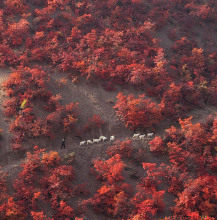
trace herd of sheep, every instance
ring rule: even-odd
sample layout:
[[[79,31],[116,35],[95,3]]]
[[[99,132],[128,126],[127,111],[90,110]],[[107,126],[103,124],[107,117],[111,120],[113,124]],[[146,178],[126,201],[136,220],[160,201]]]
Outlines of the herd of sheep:
[[[101,136],[97,139],[89,140],[85,141],[81,141],[80,144],[80,146],[87,144],[87,145],[96,143],[100,143],[102,141],[104,142],[108,140],[105,136]],[[154,133],[147,133],[147,135],[145,134],[142,135],[138,133],[136,134],[134,134],[132,138],[132,139],[136,140],[135,139],[143,140],[146,139],[147,136],[148,139],[153,137],[154,135]],[[111,142],[115,140],[115,136],[110,136],[109,141]]]

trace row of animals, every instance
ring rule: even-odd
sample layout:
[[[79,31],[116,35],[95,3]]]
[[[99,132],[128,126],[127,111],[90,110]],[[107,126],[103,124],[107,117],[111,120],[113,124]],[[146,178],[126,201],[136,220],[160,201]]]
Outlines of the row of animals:
[[[102,141],[104,142],[108,140],[105,136],[101,136],[97,139],[89,140],[85,141],[81,141],[80,144],[80,146],[87,144],[87,145],[101,142]],[[136,133],[138,134],[134,134],[132,138],[133,139],[135,139],[144,140],[146,137],[149,138],[152,138],[154,135],[154,133],[147,133],[147,136],[146,136],[146,134],[141,135],[140,133]],[[109,141],[113,141],[115,140],[115,136],[110,136],[110,137]]]

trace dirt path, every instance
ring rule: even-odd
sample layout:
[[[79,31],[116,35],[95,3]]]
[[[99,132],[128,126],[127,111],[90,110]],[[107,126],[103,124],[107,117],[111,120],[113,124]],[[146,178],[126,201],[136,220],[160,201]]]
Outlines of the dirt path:
[[[99,137],[101,134],[108,137],[112,135],[120,136],[120,137],[132,134],[132,132],[125,128],[123,124],[119,120],[115,114],[113,107],[113,103],[115,103],[116,99],[117,91],[113,91],[109,92],[104,90],[100,84],[96,82],[95,85],[91,83],[81,79],[78,83],[74,84],[72,82],[68,81],[66,85],[61,88],[58,88],[57,81],[65,75],[62,73],[54,73],[50,74],[50,78],[51,76],[50,89],[54,95],[59,93],[63,98],[62,104],[67,104],[71,102],[79,102],[79,122],[78,126],[81,127],[87,122],[89,118],[95,114],[99,115],[105,122],[105,126],[101,130],[84,134],[83,137],[84,139],[95,138]]]
[[[205,123],[206,121],[207,116],[211,114],[216,114],[217,112],[217,108],[213,106],[206,106],[205,108],[197,109],[195,109],[188,113],[189,116],[193,116],[192,121],[192,123]]]
[[[11,71],[7,68],[0,68],[0,128],[3,130],[1,135],[2,137],[2,139],[0,143],[1,147],[1,151],[0,149],[1,154],[5,154],[6,152],[10,151],[10,134],[8,130],[9,128],[9,120],[5,118],[5,117],[3,114],[3,107],[2,105],[4,101],[5,97],[5,93],[2,88],[2,84],[8,77]]]

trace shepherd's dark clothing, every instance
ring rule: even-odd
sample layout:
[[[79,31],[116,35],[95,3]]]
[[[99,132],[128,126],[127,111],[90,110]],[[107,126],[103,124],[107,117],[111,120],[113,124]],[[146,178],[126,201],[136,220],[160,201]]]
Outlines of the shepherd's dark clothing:
[[[64,148],[65,150],[65,138],[62,139],[61,149]]]

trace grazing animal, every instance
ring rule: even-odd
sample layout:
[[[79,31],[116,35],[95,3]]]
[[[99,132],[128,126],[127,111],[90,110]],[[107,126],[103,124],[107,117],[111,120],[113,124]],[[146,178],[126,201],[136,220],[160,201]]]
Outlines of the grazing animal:
[[[93,143],[98,143],[102,140],[99,139],[93,139]]]
[[[148,133],[147,136],[149,138],[153,137],[154,135],[154,133]]]
[[[110,139],[110,141],[114,141],[115,140],[115,136],[111,136]]]
[[[135,134],[133,135],[133,139],[135,139],[139,137],[140,135],[140,133]]]
[[[102,140],[103,140],[103,142],[107,140],[108,139],[104,136],[100,136],[99,139]]]
[[[87,142],[85,141],[81,141],[80,144],[81,147],[83,145]]]
[[[87,146],[88,144],[92,144],[94,143],[90,140],[87,140]]]
[[[146,134],[142,134],[144,135],[140,135],[139,138],[140,140],[144,140],[146,136]]]

